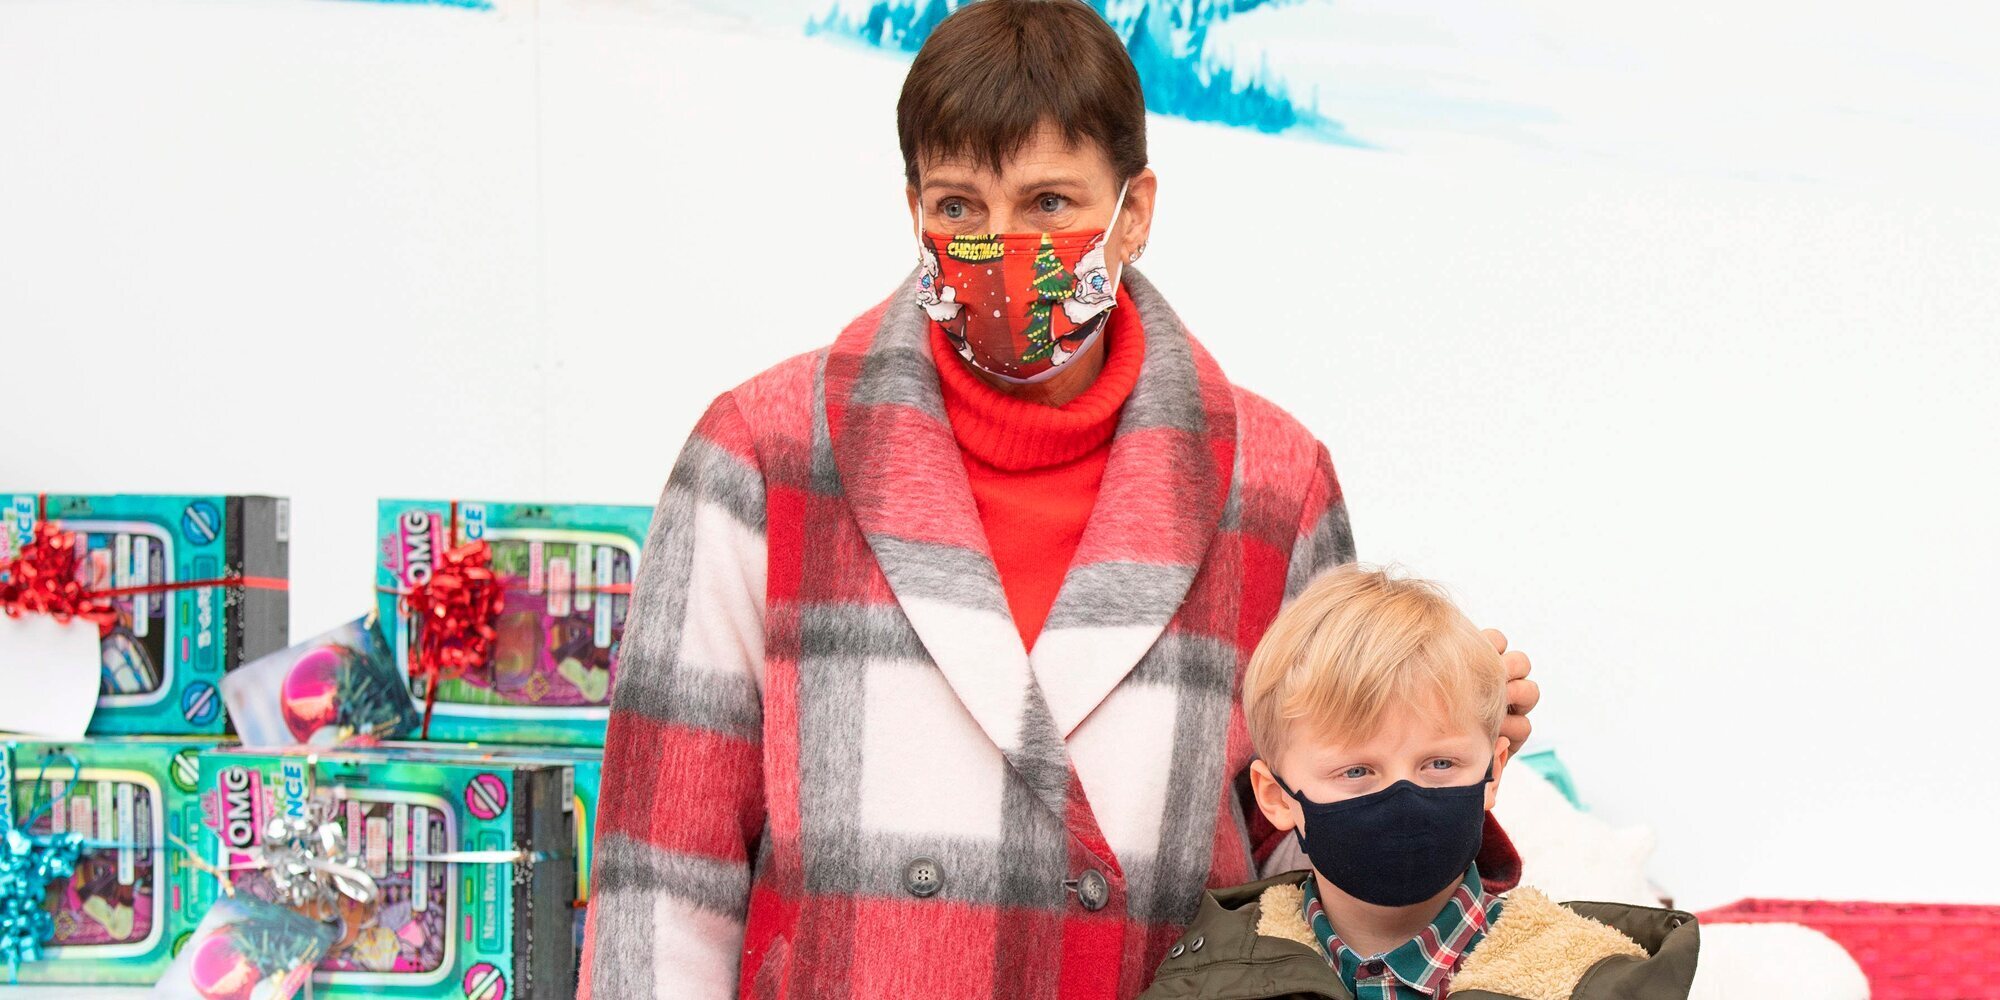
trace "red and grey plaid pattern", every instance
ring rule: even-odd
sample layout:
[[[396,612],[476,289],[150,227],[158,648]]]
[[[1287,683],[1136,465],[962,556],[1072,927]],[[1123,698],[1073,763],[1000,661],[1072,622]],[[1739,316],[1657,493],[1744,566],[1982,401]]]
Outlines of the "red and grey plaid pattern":
[[[1284,599],[1320,569],[1353,558],[1346,513],[1326,450],[1276,406],[1232,386],[1147,281],[1128,271],[1124,284],[1146,330],[1143,372],[1122,414],[1095,510],[1044,630],[1030,653],[1015,630],[943,408],[925,320],[907,285],[850,326],[829,349],[789,361],[716,400],[672,470],[639,570],[610,725],[582,996],[604,999],[758,997],[1058,1000],[1136,996],[1208,888],[1246,882],[1272,832],[1235,789],[1252,753],[1236,698],[1248,654]]]

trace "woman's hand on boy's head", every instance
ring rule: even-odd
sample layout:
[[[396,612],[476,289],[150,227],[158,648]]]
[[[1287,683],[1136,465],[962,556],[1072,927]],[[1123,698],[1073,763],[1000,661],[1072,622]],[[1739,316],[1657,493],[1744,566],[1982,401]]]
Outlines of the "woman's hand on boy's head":
[[[1501,655],[1501,662],[1507,673],[1508,680],[1506,690],[1509,713],[1503,721],[1500,735],[1508,741],[1512,750],[1518,750],[1529,738],[1532,728],[1528,715],[1539,702],[1540,694],[1539,685],[1529,677],[1532,667],[1526,654],[1517,650],[1509,651],[1506,636],[1497,629],[1484,629],[1483,634]]]

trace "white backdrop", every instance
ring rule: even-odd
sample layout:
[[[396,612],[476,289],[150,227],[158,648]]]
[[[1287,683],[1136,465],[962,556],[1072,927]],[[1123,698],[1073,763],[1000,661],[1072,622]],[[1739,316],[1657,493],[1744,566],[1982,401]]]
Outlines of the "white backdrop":
[[[1475,142],[1413,154],[1340,148],[1155,118],[1160,214],[1145,267],[1235,379],[1291,408],[1331,445],[1365,558],[1437,577],[1532,654],[1546,693],[1537,739],[1558,746],[1599,815],[1658,829],[1657,881],[1697,908],[1751,895],[2000,901],[1994,837],[2000,479],[2000,201],[1959,153],[1939,147],[1883,176],[1847,160],[1835,179],[1803,182]],[[71,491],[269,491],[294,497],[293,634],[305,636],[362,611],[369,599],[373,500],[386,494],[651,503],[687,430],[710,397],[783,357],[819,345],[896,284],[911,260],[891,112],[905,63],[877,52],[645,0],[501,0],[494,11],[294,0],[0,0],[0,322],[9,413],[0,434],[0,486]]]

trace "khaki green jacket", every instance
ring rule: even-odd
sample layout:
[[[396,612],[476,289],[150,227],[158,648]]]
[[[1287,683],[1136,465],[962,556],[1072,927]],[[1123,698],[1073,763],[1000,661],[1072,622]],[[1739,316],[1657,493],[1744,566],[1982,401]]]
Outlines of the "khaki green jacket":
[[[1676,911],[1603,903],[1555,904],[1531,887],[1509,893],[1500,918],[1469,955],[1449,986],[1450,1000],[1686,1000],[1697,962],[1698,928],[1692,915]],[[1302,912],[1302,871],[1210,894],[1140,1000],[1354,1000],[1323,956]]]

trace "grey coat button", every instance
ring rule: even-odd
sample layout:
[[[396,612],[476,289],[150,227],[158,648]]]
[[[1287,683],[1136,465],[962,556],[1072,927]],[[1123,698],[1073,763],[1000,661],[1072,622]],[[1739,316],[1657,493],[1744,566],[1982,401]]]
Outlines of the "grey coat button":
[[[1110,889],[1109,884],[1102,873],[1095,869],[1088,869],[1079,876],[1076,889],[1080,903],[1085,909],[1094,912],[1102,909],[1109,903]]]
[[[919,857],[909,862],[905,871],[905,882],[907,890],[914,896],[921,898],[927,898],[937,894],[942,889],[942,869],[940,864],[934,860],[926,857]]]

